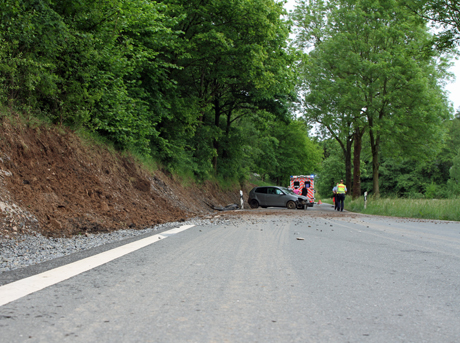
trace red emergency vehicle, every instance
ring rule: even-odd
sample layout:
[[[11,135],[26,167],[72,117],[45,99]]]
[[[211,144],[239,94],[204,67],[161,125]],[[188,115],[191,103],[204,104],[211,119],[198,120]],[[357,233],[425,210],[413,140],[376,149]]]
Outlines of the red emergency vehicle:
[[[290,179],[290,188],[293,190],[297,189],[302,190],[305,186],[307,190],[307,198],[309,199],[309,203],[306,206],[313,207],[315,201],[314,190],[314,175],[298,175],[296,176],[291,176]]]

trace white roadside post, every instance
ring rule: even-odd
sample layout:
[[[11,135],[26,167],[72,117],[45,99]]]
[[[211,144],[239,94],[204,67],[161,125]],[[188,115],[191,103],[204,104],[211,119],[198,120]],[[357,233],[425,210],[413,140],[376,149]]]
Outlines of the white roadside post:
[[[241,209],[243,209],[243,202],[244,204],[243,196],[243,192],[244,191],[240,190],[240,195]]]
[[[366,209],[367,205],[367,192],[368,191],[364,192],[364,209]]]

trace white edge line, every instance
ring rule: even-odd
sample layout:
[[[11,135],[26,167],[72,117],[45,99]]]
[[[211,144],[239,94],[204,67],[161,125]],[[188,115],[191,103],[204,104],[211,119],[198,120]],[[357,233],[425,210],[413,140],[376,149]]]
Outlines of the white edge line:
[[[186,225],[163,232],[168,235],[158,234],[100,253],[66,265],[32,276],[1,286],[0,287],[0,306],[1,306],[60,282],[99,266],[125,255],[166,238],[173,234],[176,234],[195,226],[196,225]]]

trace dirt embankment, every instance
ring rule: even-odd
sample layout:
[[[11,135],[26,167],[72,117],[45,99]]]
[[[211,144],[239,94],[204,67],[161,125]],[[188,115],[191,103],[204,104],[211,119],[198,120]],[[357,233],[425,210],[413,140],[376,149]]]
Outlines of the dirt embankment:
[[[86,232],[109,231],[125,228],[143,228],[170,221],[178,221],[212,212],[212,205],[224,206],[231,203],[239,203],[239,189],[224,192],[212,183],[183,187],[168,174],[161,171],[150,173],[140,167],[133,159],[94,145],[84,144],[81,139],[68,129],[43,127],[32,128],[21,124],[11,124],[10,120],[3,118],[0,122],[0,236],[12,237],[20,233],[38,232],[50,236],[67,236]]]

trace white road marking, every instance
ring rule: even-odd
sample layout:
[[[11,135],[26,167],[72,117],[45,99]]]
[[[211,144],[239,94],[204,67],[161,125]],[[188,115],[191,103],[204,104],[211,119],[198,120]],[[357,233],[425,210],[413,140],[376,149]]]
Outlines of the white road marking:
[[[159,234],[148,237],[119,247],[60,267],[8,284],[0,286],[0,306],[1,306],[60,282],[99,266],[125,255],[159,241],[170,236],[186,230],[195,225],[185,225],[178,228],[172,229]]]

